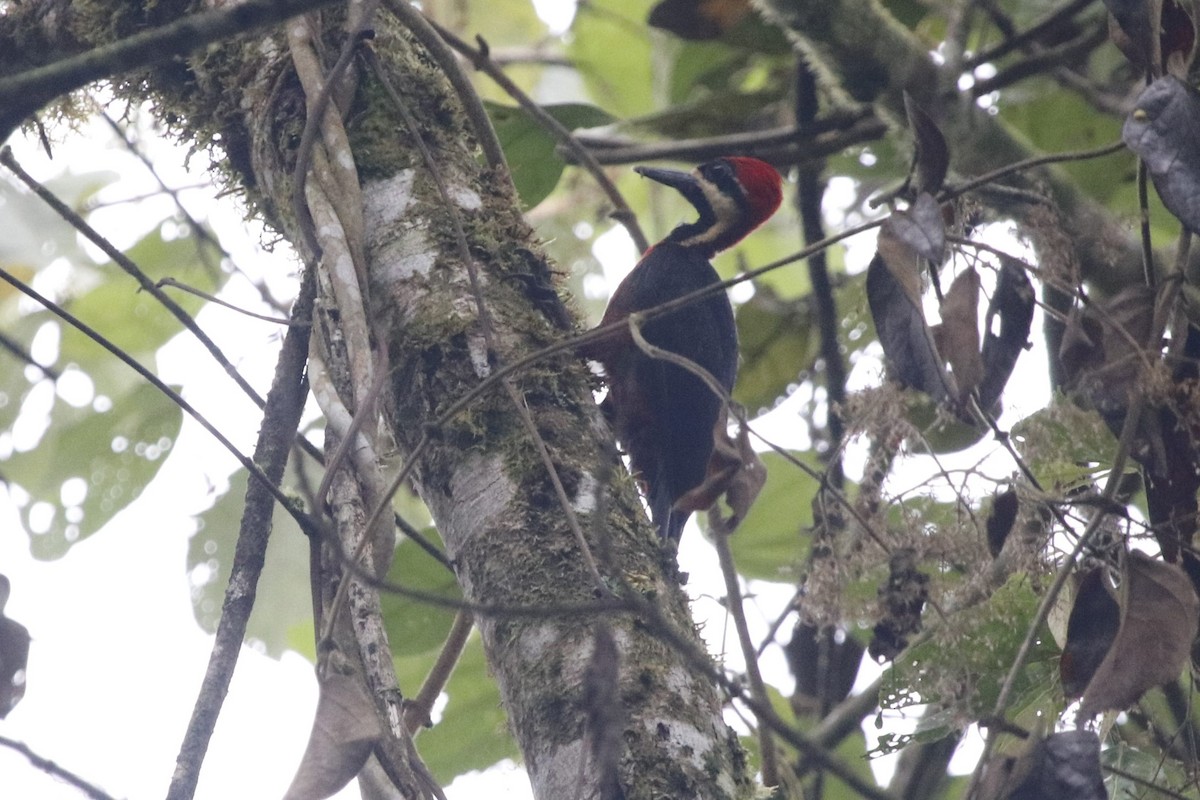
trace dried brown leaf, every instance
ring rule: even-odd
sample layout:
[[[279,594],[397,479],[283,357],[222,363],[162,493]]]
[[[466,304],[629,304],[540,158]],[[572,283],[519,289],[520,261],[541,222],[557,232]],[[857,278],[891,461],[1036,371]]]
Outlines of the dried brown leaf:
[[[1035,293],[1032,283],[1022,266],[1014,259],[1003,257],[995,290],[990,301],[985,319],[985,332],[982,350],[984,376],[979,388],[979,402],[982,409],[991,410],[999,398],[1014,368],[1019,355],[1027,346],[1035,305]],[[998,320],[998,331],[994,328]]]
[[[913,133],[915,145],[915,159],[917,180],[915,189],[920,193],[935,193],[940,190],[949,168],[950,156],[947,142],[935,121],[905,91],[904,98],[905,108],[910,128]]]
[[[944,296],[939,309],[941,323],[932,329],[935,343],[942,358],[949,363],[959,391],[959,400],[963,401],[983,380],[984,373],[978,324],[978,301],[980,289],[980,277],[972,267],[958,275]]]
[[[29,631],[21,624],[4,616],[3,612],[8,598],[10,586],[7,577],[0,573],[0,719],[4,718],[24,696],[26,683],[26,671],[30,639]]]
[[[318,704],[313,725],[303,759],[283,800],[322,800],[335,794],[359,773],[383,733],[374,705],[355,676],[332,672],[321,683]]]
[[[890,247],[914,252],[901,242],[881,233],[879,243],[880,251],[867,268],[867,299],[879,340],[885,354],[891,377],[902,385],[924,392],[939,403],[957,396],[952,379],[943,368],[932,335],[921,310],[919,292],[919,279],[915,271],[910,273],[890,267],[885,251]],[[912,287],[904,285],[904,281],[916,281],[918,289],[914,300]]]
[[[1100,740],[1096,733],[1085,729],[1055,733],[1033,742],[1018,756],[996,756],[988,764],[978,795],[981,800],[1045,800],[1052,797],[1061,800],[1107,800],[1100,760]]]
[[[749,430],[744,426],[739,426],[736,440],[728,435],[727,412],[723,411],[713,429],[714,448],[709,460],[706,475],[702,483],[679,498],[674,508],[687,511],[709,510],[708,521],[716,533],[731,534],[744,518],[766,481],[766,467],[750,445]],[[717,505],[717,501],[723,494],[731,512],[730,517],[724,517]]]
[[[1105,710],[1127,708],[1149,689],[1178,678],[1187,663],[1200,616],[1200,602],[1190,580],[1179,566],[1154,559],[1138,551],[1131,551],[1126,558],[1121,592],[1122,610],[1119,630],[1113,644],[1084,692],[1079,712],[1079,719],[1088,719]]]
[[[995,495],[993,499],[992,508],[985,525],[987,542],[989,551],[993,558],[999,555],[1016,520],[1019,507],[1018,495],[1012,487]]]
[[[1106,586],[1104,569],[1098,567],[1084,574],[1079,582],[1067,627],[1066,640],[1060,659],[1060,675],[1064,693],[1068,699],[1081,696],[1109,651],[1118,631],[1120,623],[1120,607]]]

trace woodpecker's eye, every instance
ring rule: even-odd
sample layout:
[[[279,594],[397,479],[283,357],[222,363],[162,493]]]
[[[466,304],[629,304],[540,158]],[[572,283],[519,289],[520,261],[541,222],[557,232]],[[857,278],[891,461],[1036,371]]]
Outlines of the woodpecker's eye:
[[[701,171],[703,176],[707,179],[715,182],[723,178],[727,178],[732,176],[732,171],[729,164],[722,160],[705,164]]]

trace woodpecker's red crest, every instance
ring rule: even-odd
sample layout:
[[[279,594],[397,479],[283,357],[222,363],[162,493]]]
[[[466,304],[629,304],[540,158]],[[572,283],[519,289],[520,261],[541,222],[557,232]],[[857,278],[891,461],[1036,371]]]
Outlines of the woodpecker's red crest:
[[[635,168],[638,173],[676,189],[696,208],[700,218],[695,222],[679,225],[666,239],[687,247],[694,247],[710,256],[733,245],[769,218],[778,208],[782,199],[782,178],[774,168],[758,159],[746,157],[726,157],[701,165],[690,173],[646,167]]]
[[[646,492],[653,518],[663,539],[677,541],[686,520],[698,505],[684,496],[705,481],[713,448],[713,431],[721,413],[721,398],[694,374],[677,365],[645,354],[626,332],[591,343],[583,352],[603,365],[610,390],[604,408]],[[705,163],[690,173],[639,166],[638,173],[676,189],[697,209],[698,220],[677,226],[665,239],[649,249],[615,291],[602,320],[603,326],[712,286],[721,280],[709,262],[713,254],[736,243],[772,215],[782,201],[781,176],[769,165],[754,158],[728,157]],[[732,391],[737,369],[737,334],[732,309],[725,293],[716,291],[681,309],[648,319],[640,329],[648,342],[695,363],[714,377],[726,393]]]

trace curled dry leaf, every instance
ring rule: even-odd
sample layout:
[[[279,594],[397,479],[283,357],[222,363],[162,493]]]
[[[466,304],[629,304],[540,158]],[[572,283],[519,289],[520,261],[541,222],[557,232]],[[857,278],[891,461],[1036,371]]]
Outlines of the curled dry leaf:
[[[1002,256],[997,284],[989,304],[985,320],[985,332],[982,349],[982,359],[984,376],[979,386],[979,401],[981,409],[991,410],[999,398],[1012,372],[1020,353],[1027,347],[1035,305],[1035,294],[1033,286],[1026,272],[1016,260]]]
[[[1006,490],[995,495],[993,499],[992,508],[985,525],[988,549],[993,559],[999,555],[1016,520],[1019,507],[1018,496],[1014,488],[1010,487]]]
[[[383,733],[374,706],[356,677],[332,671],[321,682],[315,719],[302,761],[283,800],[322,800],[335,794],[359,773]]]
[[[1151,333],[1155,299],[1153,290],[1143,285],[1125,287],[1112,297],[1072,311],[1066,325],[1060,349],[1060,358],[1066,378],[1066,387],[1076,391],[1111,423],[1113,414],[1122,419],[1132,391],[1141,391],[1139,380],[1145,359],[1144,348]]]
[[[869,264],[867,278],[867,298],[879,340],[884,351],[891,377],[902,385],[925,392],[936,402],[943,402],[958,393],[951,390],[951,378],[942,367],[932,336],[919,304],[919,296],[914,302],[908,290],[889,266],[882,247],[880,252]],[[881,246],[885,236],[881,233]]]
[[[708,518],[714,532],[725,535],[732,533],[744,518],[766,482],[766,467],[750,445],[748,428],[739,425],[736,440],[728,435],[727,410],[723,410],[713,429],[714,448],[709,460],[705,478],[701,484],[686,493],[676,501],[675,508],[688,511],[709,510]],[[717,501],[723,494],[731,512],[727,519],[717,506]]]
[[[651,9],[648,21],[651,26],[668,31],[683,39],[699,41],[719,38],[742,19],[750,10],[750,0],[662,0]]]
[[[1139,96],[1134,110],[1125,121],[1122,132],[1122,139],[1144,162],[1164,205],[1193,233],[1200,233],[1200,139],[1194,133],[1200,129],[1200,92],[1170,74],[1154,81]]]
[[[984,367],[981,355],[977,308],[980,289],[980,277],[972,267],[958,275],[942,299],[939,311],[941,322],[931,330],[939,355],[949,363],[959,394],[957,400],[964,402],[972,391],[981,383],[984,373]]]
[[[1161,13],[1161,3],[1142,0],[1104,0],[1104,4],[1110,13],[1109,24],[1110,36],[1114,43],[1133,64],[1143,70],[1155,60],[1158,43],[1153,33],[1157,28],[1158,17]]]
[[[1131,63],[1143,71],[1156,61],[1164,72],[1184,79],[1195,54],[1196,36],[1195,24],[1187,4],[1172,0],[1105,0],[1105,4],[1110,12],[1109,29],[1111,39]]]
[[[4,609],[9,595],[10,585],[6,576],[0,574],[0,719],[4,719],[24,696],[26,681],[26,671],[30,639],[29,631],[21,624],[4,616]]]
[[[978,795],[981,800],[1045,800],[1050,797],[1065,800],[1107,800],[1100,760],[1100,740],[1096,733],[1085,729],[1055,733],[1034,742],[1019,756],[996,756],[988,765]]]
[[[829,626],[819,626],[798,622],[794,629],[792,638],[784,647],[785,658],[797,683],[790,703],[797,714],[817,714],[824,708],[832,708],[849,696],[860,669],[864,647],[856,638],[846,633],[838,640],[838,631]]]
[[[1187,663],[1200,616],[1200,602],[1190,580],[1179,566],[1156,560],[1138,551],[1131,551],[1126,558],[1121,587],[1122,607],[1119,629],[1113,643],[1084,692],[1078,719],[1088,719],[1105,710],[1127,708],[1151,688],[1177,679]]]
[[[936,265],[943,261],[945,250],[945,224],[939,204],[929,193],[921,193],[907,210],[894,212],[881,226],[878,247],[880,253],[888,262],[888,267],[904,274],[896,276],[903,281],[913,300],[919,303],[919,265],[911,255],[893,248],[893,243],[904,245],[917,255]]]
[[[1079,581],[1067,627],[1066,639],[1060,659],[1060,676],[1065,696],[1070,699],[1081,696],[1107,654],[1117,634],[1120,623],[1120,608],[1105,582],[1105,569],[1097,567],[1084,574]]]
[[[935,121],[905,91],[904,98],[905,108],[910,128],[913,132],[915,147],[916,189],[918,193],[934,194],[941,189],[949,168],[950,154],[945,138]]]

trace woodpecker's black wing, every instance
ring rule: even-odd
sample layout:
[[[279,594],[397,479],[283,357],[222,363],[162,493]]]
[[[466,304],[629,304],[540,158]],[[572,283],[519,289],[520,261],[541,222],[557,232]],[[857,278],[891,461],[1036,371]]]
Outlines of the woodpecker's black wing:
[[[680,366],[648,356],[630,340],[610,349],[609,358],[600,357],[610,378],[610,394],[616,432],[630,456],[634,471],[645,482],[652,515],[663,537],[677,540],[689,513],[671,510],[677,499],[703,481],[713,446],[712,433],[722,402],[702,380]],[[642,333],[649,343],[691,360],[711,373],[727,392],[733,388],[737,366],[737,340],[733,313],[726,294],[721,291],[685,307],[645,322]],[[618,288],[604,317],[607,323],[633,312],[645,310],[719,282],[719,277],[701,252],[668,241],[653,247]]]

